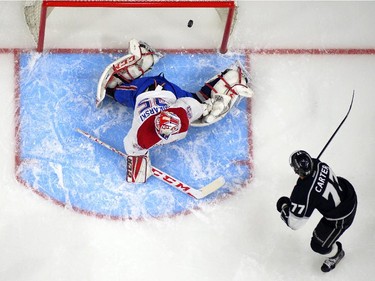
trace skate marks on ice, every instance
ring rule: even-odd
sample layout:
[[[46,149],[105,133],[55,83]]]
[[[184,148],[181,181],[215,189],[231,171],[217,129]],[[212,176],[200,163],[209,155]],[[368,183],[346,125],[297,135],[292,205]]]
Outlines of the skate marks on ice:
[[[60,205],[91,215],[116,219],[130,219],[134,220],[167,217],[189,212],[205,204],[214,203],[234,193],[251,179],[250,162],[249,116],[245,99],[221,121],[208,127],[192,128],[184,140],[164,146],[154,148],[150,151],[152,164],[182,181],[199,189],[222,174],[226,180],[225,186],[204,199],[196,200],[151,177],[146,184],[130,184],[125,181],[125,160],[120,156],[82,137],[75,129],[80,128],[87,131],[116,148],[123,151],[123,139],[130,127],[133,113],[131,109],[120,105],[109,99],[105,100],[101,108],[97,109],[95,103],[97,82],[105,66],[118,58],[121,54],[47,54],[25,53],[20,55],[19,111],[17,164],[16,171],[18,180],[44,197],[51,199]],[[168,54],[146,75],[155,75],[163,72],[166,77],[188,91],[194,92],[200,89],[204,82],[238,59],[244,62],[246,56],[239,54],[230,55],[208,54]]]

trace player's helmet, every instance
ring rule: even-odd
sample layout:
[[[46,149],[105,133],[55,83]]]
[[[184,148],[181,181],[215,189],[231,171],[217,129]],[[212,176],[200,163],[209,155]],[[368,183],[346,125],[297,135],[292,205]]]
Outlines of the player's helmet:
[[[294,170],[296,174],[303,177],[307,176],[311,174],[313,170],[313,162],[311,157],[306,151],[301,150],[294,152],[290,157],[290,165]]]
[[[174,113],[169,111],[163,111],[155,117],[155,129],[158,135],[164,139],[168,139],[170,135],[175,133],[179,131],[181,127],[181,121],[179,117]]]

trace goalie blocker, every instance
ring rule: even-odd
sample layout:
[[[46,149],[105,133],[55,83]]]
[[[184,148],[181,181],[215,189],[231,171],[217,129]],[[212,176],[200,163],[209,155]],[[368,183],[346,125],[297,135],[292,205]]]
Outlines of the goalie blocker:
[[[152,175],[152,170],[150,161],[147,155],[133,156],[129,155],[126,157],[127,161],[127,168],[126,181],[130,183],[145,183],[148,178]]]

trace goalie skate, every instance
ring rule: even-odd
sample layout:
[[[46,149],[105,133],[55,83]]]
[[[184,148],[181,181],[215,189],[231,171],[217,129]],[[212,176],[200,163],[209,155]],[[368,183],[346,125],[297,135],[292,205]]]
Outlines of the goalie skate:
[[[153,65],[156,64],[163,55],[152,48],[147,43],[133,39],[129,43],[129,54],[126,55],[118,59],[106,67],[101,76],[97,87],[96,106],[99,107],[106,95],[106,88],[113,88],[125,82],[129,82],[143,75],[147,72],[152,69]]]
[[[334,269],[336,265],[340,262],[345,255],[345,253],[343,249],[342,250],[342,245],[340,242],[336,242],[338,247],[338,251],[335,256],[329,258],[325,260],[321,268],[322,271],[324,272],[328,272]]]
[[[248,73],[240,62],[236,60],[236,63],[223,72],[207,81],[202,89],[205,87],[211,89],[210,97],[205,94],[203,90],[199,91],[196,95],[204,102],[206,107],[204,116],[192,123],[192,126],[206,126],[221,120],[236,104],[240,102],[241,98],[245,97],[249,98],[253,96],[253,92],[249,86],[250,77]]]

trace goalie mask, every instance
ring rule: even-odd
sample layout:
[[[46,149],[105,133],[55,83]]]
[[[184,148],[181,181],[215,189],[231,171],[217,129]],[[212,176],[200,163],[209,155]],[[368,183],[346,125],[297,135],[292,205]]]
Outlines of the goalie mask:
[[[295,173],[302,177],[303,177],[307,176],[311,174],[313,170],[313,162],[311,157],[306,151],[300,150],[295,152],[290,156],[290,166],[294,169]]]
[[[174,113],[167,111],[163,111],[158,115],[156,116],[155,121],[155,129],[157,133],[160,137],[164,139],[168,139],[170,135],[179,132],[179,131],[181,127],[181,121],[179,117]]]

